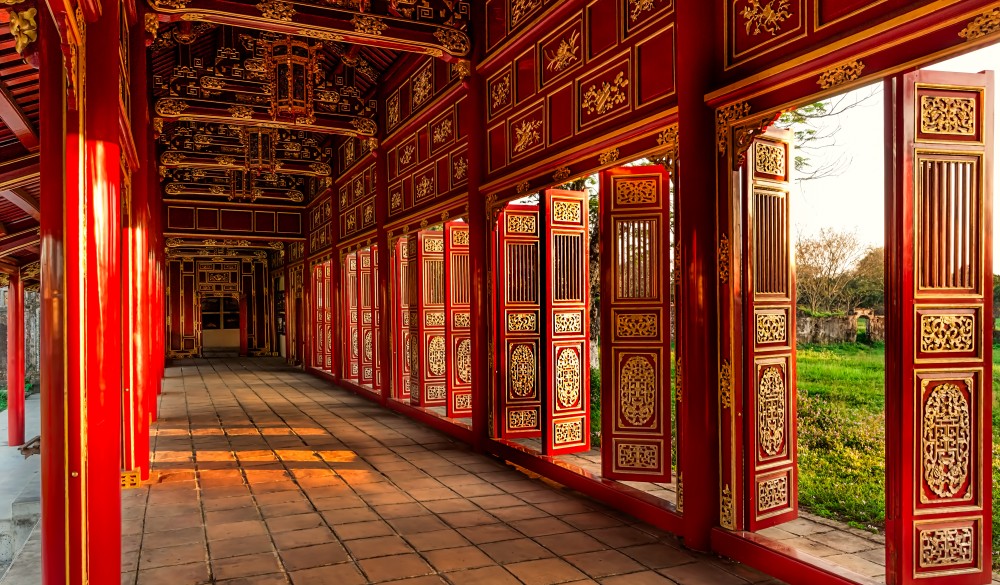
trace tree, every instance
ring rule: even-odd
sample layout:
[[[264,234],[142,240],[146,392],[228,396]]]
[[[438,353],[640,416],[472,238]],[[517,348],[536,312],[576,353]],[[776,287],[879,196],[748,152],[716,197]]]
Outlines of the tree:
[[[843,232],[830,228],[822,228],[816,237],[799,237],[795,250],[796,268],[796,279],[799,303],[805,305],[814,313],[825,313],[842,312],[846,307],[844,301],[847,290],[855,275],[856,265],[870,253],[870,249],[861,242],[855,232]]]
[[[871,309],[879,313],[884,312],[884,247],[870,248],[858,263],[853,271],[853,276],[845,290],[844,297],[844,303],[847,313],[852,313],[857,307]]]

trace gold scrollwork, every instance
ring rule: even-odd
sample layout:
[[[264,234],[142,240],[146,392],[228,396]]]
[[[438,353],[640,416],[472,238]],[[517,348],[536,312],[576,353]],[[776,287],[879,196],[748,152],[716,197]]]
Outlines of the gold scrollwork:
[[[175,116],[179,115],[188,109],[188,105],[184,100],[167,98],[158,100],[155,107],[157,114],[163,116]]]
[[[438,376],[443,376],[446,371],[446,357],[447,353],[446,348],[446,342],[444,336],[433,336],[428,343],[427,357],[428,363],[428,371],[431,375]]]
[[[559,405],[564,408],[570,408],[576,405],[580,397],[581,383],[581,362],[577,351],[571,348],[564,348],[559,352],[556,362],[556,386]]]
[[[234,105],[228,109],[231,117],[237,119],[251,119],[254,114],[253,106],[241,105]]]
[[[538,419],[537,410],[512,410],[508,412],[508,427],[511,429],[533,429],[538,427]]]
[[[767,480],[758,483],[757,504],[757,508],[758,512],[765,512],[769,510],[787,505],[788,501],[788,488],[787,477],[781,476]]]
[[[511,78],[511,74],[508,72],[502,76],[496,84],[492,86],[491,93],[492,105],[494,110],[509,101],[510,96]]]
[[[860,60],[854,60],[833,68],[822,73],[816,83],[823,89],[828,89],[842,85],[860,78],[866,65]]]
[[[755,147],[754,154],[754,166],[755,172],[771,175],[780,176],[785,176],[785,170],[786,159],[784,147],[772,144],[759,140]]]
[[[583,426],[581,420],[573,420],[575,421],[557,422],[554,425],[554,443],[558,445],[574,444],[583,442]]]
[[[535,313],[509,313],[507,317],[507,327],[509,332],[533,332],[537,330],[537,319]]]
[[[920,101],[920,116],[921,132],[928,134],[974,135],[976,131],[976,104],[974,99],[969,98],[923,95]]]
[[[617,147],[601,152],[598,157],[598,161],[600,165],[605,165],[613,163],[617,161],[620,156],[620,152]]]
[[[631,356],[624,364],[619,375],[619,406],[621,414],[630,426],[635,427],[649,425],[654,417],[656,404],[656,376],[654,366],[647,357]]]
[[[527,193],[530,189],[530,182],[526,180],[519,183],[516,187],[516,194],[523,194]]]
[[[466,178],[468,166],[468,162],[465,157],[460,157],[454,161],[453,166],[453,176],[456,181],[460,181]]]
[[[732,492],[728,484],[723,487],[723,489],[720,501],[720,523],[722,527],[729,529],[735,529],[735,514],[733,497]]]
[[[512,28],[517,26],[528,16],[540,8],[542,4],[542,0],[514,0],[513,4],[510,9],[511,13],[510,19]]]
[[[985,37],[1000,32],[1000,8],[993,8],[993,9],[978,16],[974,19],[964,28],[958,33],[960,37],[970,41]]]
[[[354,26],[355,32],[375,36],[381,36],[388,27],[380,18],[361,14],[357,14],[351,21]]]
[[[580,109],[591,115],[595,113],[602,115],[608,113],[616,106],[625,102],[627,98],[627,92],[623,91],[629,85],[629,80],[625,78],[625,71],[620,71],[612,81],[603,81],[599,90],[595,84],[590,86],[583,94]]]
[[[514,152],[517,153],[523,152],[531,146],[541,141],[541,135],[540,130],[543,125],[542,120],[522,120],[519,126],[514,129],[515,137]]]
[[[508,233],[519,233],[534,234],[536,231],[536,217],[533,215],[520,215],[510,214],[506,216],[506,229]]]
[[[629,313],[616,315],[615,330],[616,337],[621,338],[654,338],[658,336],[658,322],[657,315],[652,313]]]
[[[650,11],[654,9],[655,0],[629,0],[630,9],[630,19],[634,22],[639,19],[643,12]]]
[[[615,182],[615,203],[619,205],[653,204],[656,200],[657,188],[657,181],[654,179],[640,179],[630,180],[626,179]]]
[[[683,472],[678,472],[677,489],[677,497],[676,508],[678,512],[684,512],[684,502],[683,479]]]
[[[454,394],[454,406],[456,410],[463,411],[467,411],[472,409],[472,398],[471,394]]]
[[[441,327],[445,326],[445,314],[442,312],[432,311],[425,314],[425,326],[430,327]]]
[[[728,409],[732,408],[732,368],[729,360],[723,360],[719,374],[719,391],[720,403],[723,408]]]
[[[969,474],[973,439],[969,401],[956,383],[942,383],[932,389],[923,406],[921,445],[923,477],[928,488],[941,499],[955,497],[964,487]],[[930,380],[924,380],[922,386],[925,390]]]
[[[557,313],[554,317],[554,328],[556,333],[578,333],[582,332],[582,319],[580,313]]]
[[[556,171],[552,176],[553,180],[559,182],[565,181],[569,179],[571,175],[572,171],[569,167],[563,166],[556,170]]]
[[[786,317],[784,313],[777,314],[773,313],[761,313],[756,315],[756,340],[757,344],[768,343],[782,342],[786,340]]]
[[[279,0],[264,0],[256,5],[257,9],[261,11],[263,17],[271,20],[286,21],[291,21],[296,12],[292,3]]]
[[[929,353],[940,352],[966,352],[975,349],[975,320],[973,315],[921,315],[921,352]]]
[[[719,248],[718,252],[719,276],[720,282],[724,284],[728,282],[730,273],[730,246],[728,237],[726,234],[722,234],[719,243]]]
[[[716,131],[717,147],[720,155],[725,155],[728,149],[729,141],[729,130],[735,121],[744,118],[750,114],[751,108],[749,104],[745,102],[740,102],[719,109],[716,113]]]
[[[790,10],[791,0],[770,0],[763,6],[760,0],[749,0],[741,13],[745,21],[746,33],[756,36],[764,32],[769,33],[773,36],[779,32],[784,21],[793,16]],[[773,5],[778,2],[777,8]]]
[[[952,527],[919,531],[919,549],[920,553],[919,564],[921,568],[935,568],[972,563],[975,559],[974,532],[972,527]]]
[[[434,32],[434,36],[450,53],[458,55],[464,55],[468,54],[471,48],[470,38],[461,32],[452,28],[440,28]]]
[[[553,220],[560,222],[575,223],[579,224],[581,222],[582,214],[581,204],[577,202],[565,201],[558,200],[553,202],[552,211],[553,209]]]
[[[421,70],[416,76],[413,81],[412,100],[415,109],[418,106],[428,100],[433,92],[433,80],[431,68],[428,67]]]
[[[677,144],[678,136],[678,126],[675,124],[668,127],[658,134],[657,139],[657,144],[660,146],[667,146],[675,149]]]
[[[650,444],[618,443],[616,452],[617,466],[622,469],[656,470],[660,467],[659,464],[660,455],[658,446]]]
[[[767,366],[763,371],[757,389],[757,429],[758,441],[762,450],[770,457],[779,454],[784,443],[787,410],[786,401],[785,383],[781,369],[776,366]]]
[[[424,176],[418,183],[416,187],[416,191],[415,195],[418,200],[431,196],[434,192],[434,180],[429,176]]]
[[[520,398],[533,396],[536,392],[535,388],[536,376],[536,362],[534,350],[530,345],[521,344],[514,347],[510,354],[509,363],[510,388],[513,396]]]
[[[442,253],[444,250],[444,242],[442,238],[428,238],[423,240],[423,249],[425,252],[438,253]],[[441,324],[444,325],[443,321]]]
[[[367,136],[373,136],[377,131],[377,125],[375,121],[369,118],[359,117],[351,120],[350,123],[359,134]]]
[[[446,142],[448,138],[452,136],[452,121],[449,119],[444,119],[438,126],[434,128],[432,135],[433,144],[440,144]]]
[[[456,350],[456,372],[460,381],[464,383],[471,383],[471,339],[462,339],[458,344]]]
[[[545,57],[547,59],[546,70],[557,72],[561,71],[578,59],[580,32],[574,31],[572,35],[561,40],[559,45],[555,51],[551,53],[546,50]]]
[[[428,385],[426,388],[426,398],[429,400],[444,400],[447,398],[447,394],[446,387],[441,385]]]
[[[9,30],[15,40],[15,50],[21,56],[25,50],[29,45],[37,40],[38,30],[36,19],[37,13],[37,9],[32,7],[22,11],[12,10],[9,13]]]
[[[471,319],[469,313],[454,313],[453,316],[454,327],[459,328],[470,328],[471,324]]]

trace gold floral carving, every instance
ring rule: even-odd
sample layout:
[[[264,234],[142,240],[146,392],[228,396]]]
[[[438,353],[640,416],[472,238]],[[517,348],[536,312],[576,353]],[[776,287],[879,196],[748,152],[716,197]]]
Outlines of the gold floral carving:
[[[634,22],[639,19],[643,12],[650,11],[654,9],[655,0],[629,0],[630,12],[630,19]]]
[[[919,564],[921,568],[937,568],[958,565],[966,565],[973,562],[975,558],[975,540],[973,527],[963,526],[965,527],[952,527],[919,531],[919,549],[920,553]]]
[[[792,16],[790,9],[791,5],[791,0],[770,0],[763,4],[761,0],[749,0],[741,13],[745,21],[746,33],[755,36],[766,32],[774,36],[780,31],[782,23]]]
[[[453,73],[461,80],[464,80],[470,77],[472,73],[472,62],[466,59],[462,59],[455,62],[451,65]]]
[[[722,408],[728,409],[732,408],[732,368],[729,360],[723,360],[720,370],[719,377],[719,397]]]
[[[538,419],[536,410],[513,410],[508,412],[508,427],[511,429],[533,429],[538,427]]]
[[[534,332],[537,328],[536,313],[509,313],[507,317],[507,327],[509,332]]]
[[[975,318],[971,315],[921,315],[921,351],[926,353],[941,352],[966,352],[975,349]]]
[[[779,176],[784,176],[786,162],[785,149],[781,146],[770,144],[759,140],[754,149],[754,166],[755,172],[765,174]]]
[[[403,195],[401,191],[394,191],[391,197],[390,204],[392,209],[396,210],[401,208],[403,204]]]
[[[763,343],[769,343],[782,342],[786,340],[786,317],[784,313],[777,314],[773,313],[760,313],[756,315],[756,342],[760,344]]]
[[[5,287],[9,286],[9,274],[5,273],[0,273],[0,287]]]
[[[563,222],[570,222],[579,224],[581,222],[582,214],[581,206],[578,202],[560,201],[558,200],[553,202],[553,217],[554,221]]]
[[[434,183],[430,176],[424,176],[419,182],[416,187],[416,198],[419,200],[431,196],[434,191]]]
[[[457,328],[463,328],[467,329],[471,327],[470,313],[454,313],[454,326]]]
[[[557,313],[554,317],[554,328],[556,333],[582,333],[582,319],[580,313]]]
[[[459,181],[465,179],[467,175],[468,163],[464,157],[460,157],[454,161],[453,166],[453,176],[456,181]]]
[[[364,340],[363,345],[364,355],[365,359],[369,361],[373,359],[373,335],[371,330],[364,332]]]
[[[546,69],[555,72],[561,71],[569,66],[570,64],[579,59],[579,41],[580,33],[575,30],[572,35],[561,40],[559,45],[555,51],[550,53],[546,50],[545,57],[547,60]]]
[[[581,381],[581,375],[580,358],[576,351],[570,348],[564,348],[559,352],[556,362],[556,386],[559,405],[564,408],[570,408],[576,405],[580,397]]]
[[[757,508],[758,512],[762,512],[788,505],[788,488],[787,477],[781,476],[775,478],[763,481],[758,483],[757,504]]]
[[[469,53],[471,46],[468,36],[459,31],[452,28],[440,28],[434,32],[434,37],[451,53],[455,55],[465,55]]]
[[[540,120],[522,120],[519,126],[514,129],[515,135],[515,139],[514,152],[519,153],[524,151],[531,146],[541,140],[541,136],[540,129],[544,123]]]
[[[569,167],[564,166],[558,169],[552,176],[553,180],[559,182],[568,180],[570,177],[572,172]]]
[[[471,340],[467,339],[462,339],[458,344],[456,350],[456,372],[460,381],[464,383],[471,383]]]
[[[684,503],[683,480],[683,472],[679,472],[678,474],[676,498],[676,508],[678,512],[684,512]]]
[[[993,8],[993,9],[980,15],[971,21],[963,30],[958,33],[960,37],[970,41],[985,37],[1000,32],[1000,8]]]
[[[441,385],[428,385],[426,388],[426,398],[429,400],[434,400],[438,401],[447,399],[447,394],[446,387]]]
[[[388,99],[387,106],[387,123],[389,127],[394,127],[400,123],[400,102],[398,92]]]
[[[719,270],[719,276],[720,282],[724,284],[728,282],[730,270],[730,246],[728,237],[726,234],[722,234],[719,244],[718,256]]]
[[[516,346],[510,354],[508,367],[510,379],[510,389],[514,397],[523,398],[535,395],[536,367],[536,360],[532,346],[522,344]]]
[[[181,153],[173,151],[168,151],[161,156],[161,163],[164,165],[177,165],[185,160],[185,156]]]
[[[860,60],[854,60],[823,72],[819,77],[817,84],[823,89],[829,89],[856,80],[860,78],[866,65]]]
[[[279,0],[265,0],[255,5],[264,17],[268,19],[282,21],[291,21],[296,12],[292,3]]]
[[[655,470],[659,468],[659,449],[657,445],[648,444],[618,443],[616,456],[618,467],[622,469],[636,469]]]
[[[415,108],[429,99],[433,91],[433,83],[432,72],[430,68],[425,68],[419,72],[413,81],[413,90],[412,101]]]
[[[434,144],[440,144],[446,142],[448,138],[452,136],[452,121],[449,119],[445,119],[436,127],[434,129],[432,136]]]
[[[471,410],[472,406],[472,398],[471,394],[455,394],[454,397],[454,405],[456,410],[463,411]]]
[[[424,240],[423,245],[423,249],[425,252],[438,253],[442,253],[444,250],[444,244],[443,239],[439,238],[429,238]],[[442,325],[444,324],[442,320]]]
[[[530,188],[530,182],[526,180],[520,183],[516,186],[516,190],[517,194],[523,194],[528,192]]]
[[[433,336],[428,343],[427,357],[428,361],[428,372],[434,376],[443,376],[446,371],[446,355],[447,355],[445,338],[442,336]]]
[[[776,366],[769,366],[764,369],[758,384],[757,393],[757,431],[759,444],[764,453],[771,457],[779,454],[784,443],[785,426],[787,409],[786,400],[785,383],[781,369]]]
[[[508,233],[519,233],[534,234],[536,231],[536,219],[534,215],[516,215],[512,214],[506,216],[506,228]]]
[[[581,420],[573,420],[575,421],[557,422],[554,425],[554,443],[558,445],[581,443],[583,440],[583,428]]]
[[[492,104],[494,109],[499,107],[508,102],[510,97],[511,74],[506,72],[492,88],[491,92]]]
[[[654,367],[648,358],[637,356],[632,356],[623,364],[619,377],[619,406],[621,414],[629,425],[635,427],[649,425],[654,416],[654,411],[656,404],[656,377]]]
[[[22,54],[29,45],[37,40],[38,30],[36,19],[37,13],[37,9],[33,7],[23,11],[10,10],[9,14],[9,30],[15,40],[15,49],[18,54]]]
[[[158,100],[155,107],[157,114],[164,116],[176,116],[187,110],[189,106],[185,101],[171,98]]]
[[[603,81],[599,90],[596,85],[591,85],[582,96],[581,109],[588,114],[595,114],[602,115],[608,113],[616,106],[625,102],[628,94],[623,90],[629,85],[629,80],[625,78],[625,72],[621,70],[611,82]]]
[[[413,160],[413,156],[415,155],[416,149],[412,144],[405,146],[400,157],[400,163],[403,165],[409,165]]]
[[[615,181],[615,204],[624,205],[653,204],[656,200],[657,188],[657,181],[654,179],[640,179],[632,180],[627,179]]]
[[[351,21],[354,26],[355,32],[368,35],[377,36],[381,36],[388,27],[382,20],[376,17],[358,14]]]
[[[751,109],[749,104],[745,102],[741,102],[718,109],[716,113],[716,123],[717,145],[720,155],[725,155],[728,149],[729,139],[729,130],[734,122],[749,115]]]
[[[928,488],[941,499],[955,497],[964,487],[969,474],[972,446],[972,418],[969,401],[958,385],[951,383],[942,383],[932,389],[923,406],[921,445],[923,477]],[[925,391],[930,381],[923,380],[922,386]]]
[[[367,136],[373,136],[377,131],[377,125],[375,121],[369,118],[359,117],[351,120],[350,123],[359,134]]]
[[[928,134],[975,135],[976,130],[976,104],[974,99],[968,98],[923,95],[920,101],[920,114],[921,132]]]
[[[676,148],[678,137],[678,126],[675,124],[668,127],[658,134],[657,139],[657,144],[660,146],[667,146],[672,148]]]
[[[468,229],[457,229],[452,232],[452,244],[460,246],[468,246],[470,242],[470,234]]]
[[[598,161],[600,165],[605,165],[613,163],[617,161],[620,156],[620,152],[618,148],[613,148],[603,152],[599,154]]]
[[[722,527],[729,529],[735,529],[735,514],[733,496],[729,485],[725,485],[722,492],[722,496],[720,500],[720,523]]]
[[[301,36],[322,40],[337,42],[342,42],[345,40],[343,36],[332,32],[323,30],[307,29],[298,29],[297,34]]]
[[[511,28],[516,27],[528,16],[540,8],[542,4],[542,0],[514,0],[510,10]]]
[[[429,311],[425,313],[425,326],[430,327],[441,327],[445,326],[445,314],[442,312],[433,311]]]
[[[631,313],[627,314],[616,314],[615,335],[619,338],[654,338],[658,336],[657,315],[650,313],[641,314],[637,313]]]
[[[253,117],[254,113],[253,107],[245,105],[234,105],[228,109],[231,117],[237,119],[250,119]]]

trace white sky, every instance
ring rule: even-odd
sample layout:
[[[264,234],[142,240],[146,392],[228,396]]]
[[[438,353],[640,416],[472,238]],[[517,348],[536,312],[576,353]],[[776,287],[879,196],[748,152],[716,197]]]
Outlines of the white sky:
[[[854,230],[863,241],[875,246],[882,245],[884,241],[884,202],[883,101],[879,82],[875,87],[876,95],[832,120],[822,120],[815,126],[821,131],[826,128],[840,126],[834,144],[818,155],[810,153],[810,161],[816,166],[846,156],[850,161],[842,174],[804,182],[793,186],[793,218],[796,232],[806,236],[813,235],[823,227],[834,227],[840,230]],[[977,72],[990,69],[997,71],[996,85],[1000,86],[1000,43],[926,68],[929,69],[962,72]],[[1000,164],[994,164],[994,197],[1000,196]],[[995,127],[1000,131],[1000,91],[995,91]],[[994,239],[994,258],[1000,258],[1000,237]],[[996,204],[997,214],[995,233],[1000,234],[1000,209]],[[855,91],[861,95],[867,95],[873,89],[866,88]],[[995,144],[995,151],[1000,153],[1000,144]],[[855,101],[849,98],[845,103]]]

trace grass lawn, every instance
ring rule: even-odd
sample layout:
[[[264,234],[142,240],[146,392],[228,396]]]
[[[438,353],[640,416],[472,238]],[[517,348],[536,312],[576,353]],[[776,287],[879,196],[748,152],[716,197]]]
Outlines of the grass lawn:
[[[883,529],[885,512],[884,487],[885,460],[884,411],[884,346],[859,344],[817,345],[801,344],[797,353],[799,460],[800,465],[799,498],[802,507],[818,515],[845,521],[856,527],[877,530]],[[1000,503],[1000,384],[994,375],[993,386],[993,429],[994,451],[992,471],[994,480],[993,492],[994,508]],[[994,551],[1000,549],[1000,515],[994,513],[993,522]],[[1000,345],[992,350],[995,367],[1000,373]],[[994,569],[1000,558],[994,555]]]
[[[5,390],[0,389],[0,411],[4,411],[7,406],[7,395]]]

